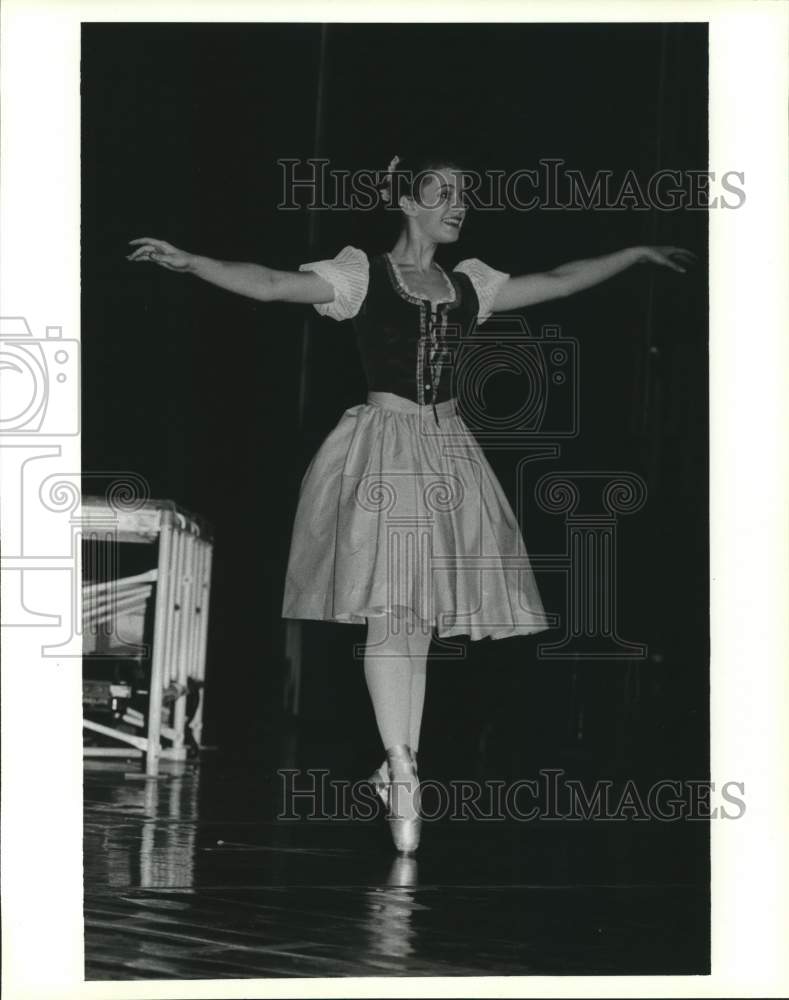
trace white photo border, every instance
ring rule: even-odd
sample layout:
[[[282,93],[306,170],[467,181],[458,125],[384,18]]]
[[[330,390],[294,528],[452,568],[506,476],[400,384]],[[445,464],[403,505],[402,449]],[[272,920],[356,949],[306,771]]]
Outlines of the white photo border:
[[[82,922],[82,774],[80,658],[40,655],[53,630],[36,626],[34,617],[13,627],[7,616],[36,608],[68,618],[71,591],[79,595],[79,552],[74,552],[67,517],[53,533],[51,514],[24,482],[24,470],[46,466],[47,474],[80,484],[79,434],[72,432],[1,441],[3,570],[2,771],[2,896],[4,993],[10,998],[163,998],[299,996],[688,996],[785,996],[789,991],[788,811],[788,740],[789,478],[787,460],[789,211],[786,102],[789,7],[786,2],[527,2],[445,3],[411,0],[375,8],[364,2],[239,2],[212,0],[110,2],[5,0],[2,10],[0,89],[2,108],[0,315],[24,318],[38,340],[57,327],[73,358],[80,332],[80,22],[184,21],[646,21],[708,21],[710,30],[710,170],[744,172],[747,201],[737,211],[710,211],[712,779],[744,781],[748,813],[736,823],[712,822],[712,974],[708,976],[530,977],[84,982]],[[77,377],[67,380],[78,408]]]

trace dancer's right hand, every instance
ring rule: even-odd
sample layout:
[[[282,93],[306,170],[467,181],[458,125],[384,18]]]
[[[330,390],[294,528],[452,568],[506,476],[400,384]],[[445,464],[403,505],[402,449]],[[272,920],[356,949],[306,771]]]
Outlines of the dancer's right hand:
[[[138,247],[126,259],[134,262],[151,261],[167,269],[177,271],[187,271],[191,269],[194,255],[179,249],[165,241],[149,237],[144,237],[128,241],[130,245]]]

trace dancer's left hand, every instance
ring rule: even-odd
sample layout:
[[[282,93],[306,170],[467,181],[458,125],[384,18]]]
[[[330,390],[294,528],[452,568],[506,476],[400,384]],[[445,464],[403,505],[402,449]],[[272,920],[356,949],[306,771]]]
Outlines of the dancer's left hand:
[[[668,246],[653,246],[640,247],[639,263],[652,263],[672,269],[681,273],[686,273],[689,266],[697,263],[697,256],[689,250],[680,247]]]

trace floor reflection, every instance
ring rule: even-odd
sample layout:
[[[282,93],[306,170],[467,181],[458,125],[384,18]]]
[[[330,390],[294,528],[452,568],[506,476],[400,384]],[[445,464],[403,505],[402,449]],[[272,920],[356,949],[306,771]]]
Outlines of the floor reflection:
[[[86,879],[106,881],[108,886],[151,888],[192,887],[194,883],[199,800],[200,770],[194,764],[173,763],[157,778],[150,778],[104,765],[85,767],[91,779],[86,795],[85,848]]]
[[[406,856],[397,856],[393,862],[385,884],[369,888],[367,892],[367,924],[370,950],[397,958],[404,958],[414,953],[414,935],[413,916],[416,911],[428,909],[416,901],[414,891],[418,885],[418,864],[415,858]]]
[[[286,822],[277,818],[278,785],[273,769],[206,763],[163,766],[159,779],[145,779],[136,763],[92,762],[85,767],[85,972],[88,980],[242,978],[247,977],[702,974],[709,971],[709,894],[702,862],[708,845],[703,824],[618,824],[426,823],[417,857],[394,855],[384,813],[365,821],[342,819]]]

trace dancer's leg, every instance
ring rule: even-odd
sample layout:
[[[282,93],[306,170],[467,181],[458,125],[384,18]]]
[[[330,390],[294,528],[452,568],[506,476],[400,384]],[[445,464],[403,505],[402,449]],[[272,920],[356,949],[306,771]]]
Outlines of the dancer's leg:
[[[405,630],[388,615],[368,619],[367,639],[364,661],[364,672],[380,735],[385,749],[398,744],[408,744],[410,736],[411,692],[411,665]]]
[[[409,618],[406,634],[409,657],[411,665],[409,743],[413,752],[418,750],[425,698],[427,658],[432,635],[432,627],[413,614]]]
[[[414,731],[411,724],[414,671],[409,646],[409,630],[405,617],[387,615],[386,617],[369,619],[364,665],[365,676],[382,742],[387,751],[387,769],[390,782],[387,795],[390,810],[389,819],[395,844],[401,850],[413,850],[418,842],[419,784],[408,747]],[[417,680],[415,697],[419,722],[424,698],[424,685]],[[412,639],[415,648],[422,648],[416,639]],[[416,740],[420,724],[416,724]],[[417,669],[417,678],[424,672]]]

